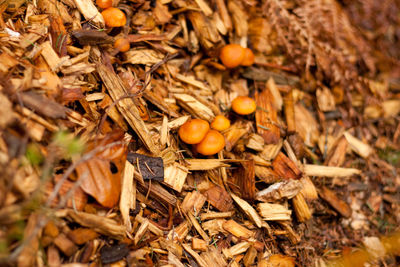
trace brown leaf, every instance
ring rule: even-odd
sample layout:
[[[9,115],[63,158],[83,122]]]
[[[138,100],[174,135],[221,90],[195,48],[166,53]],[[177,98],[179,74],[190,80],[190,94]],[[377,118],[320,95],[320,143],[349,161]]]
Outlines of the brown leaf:
[[[93,157],[87,161],[77,166],[78,177],[85,180],[81,183],[81,188],[88,194],[92,196],[102,205],[109,208],[114,207],[117,203],[119,199],[121,188],[121,173],[124,167],[126,156],[126,145],[117,145],[98,153]],[[122,139],[122,135],[121,132],[114,132],[109,134],[102,140],[95,144],[95,141],[88,146],[93,148],[106,145],[108,144]]]

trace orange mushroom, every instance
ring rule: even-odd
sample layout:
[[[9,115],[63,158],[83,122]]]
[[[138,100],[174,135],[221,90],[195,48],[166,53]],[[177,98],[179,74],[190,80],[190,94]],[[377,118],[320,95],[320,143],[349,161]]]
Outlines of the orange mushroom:
[[[206,135],[210,128],[209,124],[207,121],[200,119],[193,119],[188,121],[181,126],[178,131],[179,136],[182,141],[188,144],[197,144],[201,142]]]
[[[123,38],[119,38],[115,40],[114,44],[114,48],[115,48],[121,52],[125,52],[129,50],[130,48],[130,44],[128,40],[129,39]]]
[[[241,63],[242,66],[252,66],[250,65],[254,64],[255,59],[255,55],[254,54],[250,48],[244,48],[245,53],[244,54],[244,58],[242,62]]]
[[[232,102],[232,109],[238,114],[243,115],[247,115],[253,113],[256,109],[256,105],[255,101],[251,98],[246,96],[237,96]]]
[[[196,145],[195,146],[195,150],[199,153],[206,156],[215,154],[222,150],[224,148],[225,144],[225,140],[223,135],[219,132],[215,130],[209,130],[202,141]]]
[[[211,124],[211,128],[216,130],[219,131],[223,131],[229,128],[230,126],[230,120],[224,116],[222,115],[217,115],[214,119]]]
[[[102,17],[103,16],[105,23],[107,27],[121,27],[125,25],[127,20],[126,17],[125,13],[119,9],[114,7],[110,7],[101,12]]]
[[[112,6],[113,2],[112,0],[96,0],[96,5],[101,8],[104,9],[106,9]]]
[[[238,44],[228,44],[221,49],[219,57],[221,60],[224,66],[228,68],[234,68],[238,66],[242,63],[243,60],[245,55],[245,51],[243,47]]]

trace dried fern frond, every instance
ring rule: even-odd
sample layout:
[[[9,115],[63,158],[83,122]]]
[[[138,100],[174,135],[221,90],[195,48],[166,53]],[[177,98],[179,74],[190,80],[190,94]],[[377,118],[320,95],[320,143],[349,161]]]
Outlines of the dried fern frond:
[[[370,73],[375,73],[375,63],[371,56],[371,52],[361,34],[352,26],[348,17],[339,4],[334,0],[296,0],[294,9],[286,9],[283,0],[270,0],[264,2],[263,9],[266,16],[267,16],[278,35],[279,40],[296,65],[301,68],[305,68],[307,74],[312,66],[317,67],[317,77],[329,81],[333,84],[343,83],[348,85],[349,83],[355,87],[359,86],[359,79],[360,73],[358,65],[362,64],[366,66]]]

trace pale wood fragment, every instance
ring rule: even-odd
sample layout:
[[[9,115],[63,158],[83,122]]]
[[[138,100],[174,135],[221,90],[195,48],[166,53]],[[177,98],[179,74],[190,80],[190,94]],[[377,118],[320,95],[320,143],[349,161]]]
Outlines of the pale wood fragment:
[[[347,148],[348,148],[348,142],[344,136],[343,136],[337,140],[332,146],[332,147],[328,152],[324,165],[330,166],[334,166],[339,167],[343,165],[345,161]]]
[[[15,66],[18,64],[18,60],[12,56],[5,52],[4,52],[0,54],[0,73],[6,74],[9,71]]]
[[[208,243],[205,241],[201,239],[197,238],[192,238],[192,249],[195,250],[203,251],[207,251],[208,247]]]
[[[207,264],[207,266],[223,267],[227,266],[227,263],[223,255],[220,250],[213,246],[208,247],[208,251],[201,253],[201,256]]]
[[[42,48],[41,54],[45,60],[52,71],[57,71],[61,65],[61,59],[58,55],[54,50],[50,43],[50,41],[46,41],[41,44],[41,50]]]
[[[105,109],[105,111],[110,118],[120,127],[126,131],[128,130],[128,126],[125,121],[123,117],[119,111],[118,110],[116,106],[111,106],[112,102],[113,102],[111,98],[108,94],[105,94],[103,100],[97,105],[101,108]]]
[[[161,3],[161,1],[156,1],[154,11],[153,9],[155,19],[158,24],[165,24],[169,22],[171,20],[172,16],[168,10],[168,6]]]
[[[232,193],[231,194],[231,195],[233,199],[246,215],[255,223],[257,227],[261,228],[262,226],[262,220],[256,211],[249,203],[242,199]]]
[[[144,98],[148,101],[153,104],[162,111],[174,118],[179,117],[179,116],[175,109],[171,108],[171,104],[170,104],[166,101],[168,100],[157,94],[149,90],[146,90],[143,94],[143,98]],[[169,125],[173,122],[169,122],[169,124],[167,125]],[[185,117],[187,116],[182,116]]]
[[[254,232],[239,224],[236,221],[232,220],[227,220],[229,221],[225,221],[222,226],[226,231],[239,238],[243,238],[247,239],[254,236]]]
[[[168,126],[168,120],[167,116],[163,116],[162,125],[161,124],[160,135],[160,143],[162,147],[165,147],[168,141],[168,131],[169,133]]]
[[[171,263],[171,266],[166,265],[169,267],[185,267],[184,263],[183,265],[180,259],[176,256],[172,252],[168,251],[168,262]],[[166,267],[165,265],[164,267]]]
[[[216,4],[218,9],[218,11],[227,31],[230,31],[232,28],[232,23],[231,18],[229,14],[224,0],[216,0]]]
[[[61,258],[58,249],[53,245],[52,245],[47,248],[47,262],[48,266],[61,266]]]
[[[22,124],[26,125],[26,130],[29,136],[36,141],[41,141],[45,131],[45,127],[42,125],[31,120],[29,120],[25,117],[18,115],[20,114],[15,113],[15,116],[11,116],[14,118],[16,117],[17,118],[21,121]],[[8,113],[12,115],[14,113],[9,112]],[[1,115],[1,111],[0,109],[0,113]]]
[[[168,234],[168,239],[171,240],[178,240],[181,242],[182,242],[189,232],[191,228],[191,226],[188,221],[184,221],[176,227],[171,230]]]
[[[280,181],[282,179],[271,169],[273,168],[257,165],[255,165],[255,174],[260,180],[265,182],[266,183],[272,183]]]
[[[356,153],[362,157],[364,158],[368,158],[373,152],[374,151],[372,147],[369,145],[363,142],[349,133],[350,132],[345,132],[344,135],[349,144],[351,149]]]
[[[117,239],[122,239],[125,235],[125,226],[119,224],[113,220],[105,217],[87,213],[83,212],[78,212],[71,210],[67,210],[67,216],[77,223],[81,225],[86,227],[91,228],[96,231],[107,236],[111,236]]]
[[[303,187],[301,182],[297,180],[287,180],[285,181],[273,184],[270,186],[258,192],[257,191],[256,198],[257,200],[267,202],[271,202],[279,200],[283,198],[291,199],[292,198],[298,194],[302,188]]]
[[[105,22],[102,16],[94,4],[94,2],[90,0],[74,0],[76,6],[80,12],[84,16],[86,20],[90,20],[94,23],[102,27],[104,27]]]
[[[251,266],[253,265],[255,260],[258,253],[254,246],[251,246],[247,251],[243,259],[243,263],[245,267]]]
[[[105,95],[105,94],[101,92],[97,92],[95,93],[87,94],[85,97],[86,101],[90,102],[92,101],[96,101],[104,99]]]
[[[268,79],[266,86],[269,90],[270,91],[273,98],[273,102],[276,109],[280,111],[282,108],[283,103],[283,99],[277,86],[273,78],[272,77]]]
[[[146,233],[148,229],[150,224],[148,219],[144,219],[144,220],[139,228],[136,232],[135,236],[134,237],[134,244],[137,245],[142,238],[143,238]]]
[[[281,149],[283,144],[283,140],[281,138],[280,141],[276,144],[269,144],[265,145],[263,151],[261,151],[258,155],[267,161],[272,161],[277,156]]]
[[[218,13],[213,13],[212,16],[212,21],[215,25],[219,33],[223,34],[221,35],[226,35],[228,32],[227,27],[226,29],[225,25],[220,16]]]
[[[305,176],[299,180],[302,185],[302,188],[300,192],[301,192],[304,197],[308,200],[314,200],[318,198],[318,195],[317,190],[314,184],[310,178],[311,177]]]
[[[175,79],[176,78],[179,80],[189,84],[193,86],[203,90],[208,91],[210,90],[204,83],[196,79],[194,78],[196,77],[189,75],[191,76],[183,75],[178,73],[175,75]]]
[[[235,212],[234,211],[222,212],[214,212],[210,211],[206,213],[201,213],[200,215],[200,219],[203,221],[214,219],[218,219],[229,218],[233,216]]]
[[[215,116],[213,112],[210,108],[199,101],[199,100],[192,96],[187,94],[173,94],[176,99],[178,104],[187,111],[195,117],[203,119],[209,121],[211,121],[214,117]]]
[[[223,248],[222,251],[226,258],[228,259],[232,258],[237,255],[241,254],[247,251],[247,250],[251,245],[251,243],[246,241],[239,243],[229,248]]]
[[[219,233],[225,234],[229,234],[228,233],[223,227],[223,224],[227,221],[223,219],[213,219],[215,220],[210,220],[202,223],[202,227],[208,232],[210,236],[213,236]]]
[[[199,213],[206,200],[206,197],[202,194],[195,190],[193,191],[188,193],[185,197],[181,205],[181,210],[186,213],[189,212],[193,212],[196,217]]]
[[[249,132],[252,127],[252,123],[249,121],[239,120],[232,124],[230,128],[226,130],[223,134],[225,138],[226,144],[225,149],[230,152],[233,148],[242,137]]]
[[[43,25],[36,25],[31,28],[28,33],[23,34],[20,39],[20,44],[21,48],[25,49],[32,45],[36,46],[35,42],[44,36],[48,33],[48,28]]]
[[[137,64],[141,64],[150,66],[155,64],[163,60],[164,56],[163,54],[155,50],[147,49],[132,49],[124,53],[124,54],[125,63]]]
[[[240,37],[244,37],[247,36],[248,28],[248,14],[245,12],[243,7],[238,3],[240,2],[232,1],[228,1],[228,9],[231,15],[231,16],[236,34]]]
[[[127,91],[121,78],[113,72],[108,69],[104,64],[97,63],[96,68],[101,78],[109,92],[112,99],[117,102],[116,106],[122,114],[129,124],[138,135],[141,140],[149,151],[155,154],[159,154],[159,149],[153,141],[145,125],[135,104],[131,98],[123,98],[127,95]],[[121,98],[125,99],[120,100]]]
[[[176,162],[172,163],[174,164],[168,166],[164,168],[164,183],[173,189],[179,192],[181,192],[186,179],[188,173],[188,169],[184,166]]]
[[[230,160],[218,159],[185,159],[185,163],[187,163],[187,166],[186,166],[188,170],[210,170],[222,167],[228,167],[231,165],[224,163],[227,162],[231,162]]]
[[[216,28],[204,14],[199,12],[191,11],[187,13],[187,17],[190,21],[193,27],[197,37],[202,45],[205,49],[205,51],[215,51],[215,46],[219,44],[222,40],[220,34],[219,36],[218,31]]]
[[[324,86],[322,89],[320,88],[317,89],[316,94],[317,101],[319,109],[324,112],[332,111],[335,110],[335,100],[331,90]]]
[[[208,235],[206,233],[202,228],[201,226],[190,210],[187,214],[190,221],[193,226],[199,234],[203,239],[205,241],[208,243],[209,243],[210,239]]]
[[[297,103],[294,107],[294,109],[295,131],[299,133],[302,138],[307,146],[313,146],[318,139],[319,135],[319,133],[318,129],[319,125],[310,111],[301,104]]]
[[[177,200],[176,196],[172,194],[157,182],[152,182],[151,185],[148,181],[144,182],[140,180],[138,180],[139,183],[137,184],[140,190],[146,193],[144,194],[147,194],[150,190],[150,195],[159,201],[161,200],[162,201],[173,206],[176,206]],[[135,179],[139,178],[136,176],[137,171],[135,174]]]
[[[393,117],[397,116],[400,112],[400,100],[398,99],[391,99],[389,100],[383,101],[382,106],[383,110],[383,114],[385,118]]]
[[[208,16],[212,15],[213,12],[206,2],[203,0],[195,0],[195,1],[205,15]]]
[[[39,0],[37,3],[38,8],[42,10],[45,14],[50,14],[55,17],[60,17],[64,23],[73,23],[73,19],[66,6],[62,3],[63,1],[40,0]],[[74,8],[76,7],[75,5]]]
[[[290,220],[291,218],[291,213],[292,213],[289,209],[282,205],[278,204],[263,203],[259,203],[258,205],[258,209],[260,214],[263,219],[268,221],[272,221],[279,220],[277,221],[284,220]]]
[[[208,267],[208,265],[207,264],[199,254],[193,250],[192,250],[188,244],[182,244],[183,248],[194,258],[199,265],[199,266],[204,267]]]
[[[293,207],[296,215],[299,221],[300,222],[304,222],[310,219],[311,217],[311,212],[303,195],[301,194],[303,193],[299,193],[292,199]]]
[[[263,137],[257,134],[253,133],[252,133],[247,140],[246,147],[254,150],[259,152],[263,151],[264,147],[264,141]]]
[[[279,221],[279,224],[286,230],[288,239],[289,239],[292,244],[296,244],[300,242],[301,238],[293,229],[290,222],[288,221]]]
[[[122,175],[121,190],[121,194],[120,198],[119,207],[121,214],[123,220],[126,227],[127,232],[132,232],[132,227],[130,219],[129,213],[131,209],[135,209],[136,205],[136,180],[134,180],[134,172],[135,168],[130,162],[126,160],[124,170]],[[135,182],[135,187],[134,185]]]
[[[150,231],[157,236],[163,236],[164,234],[164,232],[155,225],[154,224],[150,222],[148,225],[148,230]],[[136,215],[135,220],[142,224],[148,219],[141,217],[143,216],[139,215],[140,214]]]
[[[349,176],[361,174],[361,171],[357,169],[351,168],[334,167],[330,166],[325,166],[308,164],[304,164],[303,167],[304,174],[307,176],[328,177],[349,177]]]

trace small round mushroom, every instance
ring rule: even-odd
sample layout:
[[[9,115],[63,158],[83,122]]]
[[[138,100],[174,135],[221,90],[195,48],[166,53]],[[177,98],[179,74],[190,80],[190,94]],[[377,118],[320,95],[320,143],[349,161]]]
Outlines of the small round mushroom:
[[[242,62],[241,63],[242,66],[252,66],[250,65],[254,64],[255,58],[255,56],[253,52],[250,48],[244,48],[245,53],[244,54],[244,58]]]
[[[248,115],[256,111],[256,104],[254,100],[251,98],[247,96],[237,96],[232,102],[232,108],[235,113],[242,115]]]
[[[216,130],[219,131],[223,131],[229,128],[230,126],[230,120],[224,116],[222,115],[217,115],[214,119],[211,124],[211,128]]]
[[[188,144],[197,144],[201,142],[206,135],[210,128],[209,124],[207,121],[200,119],[193,119],[188,121],[181,126],[178,131],[179,136],[182,141]]]
[[[114,48],[121,52],[125,52],[129,50],[130,48],[130,44],[128,40],[129,39],[123,38],[119,38],[115,40],[114,44]]]
[[[127,21],[125,13],[119,9],[114,7],[110,7],[101,12],[102,17],[103,16],[105,23],[107,27],[121,27],[125,25]]]
[[[104,9],[108,9],[106,8],[112,7],[113,1],[111,0],[96,0],[96,5],[101,8]]]
[[[243,60],[245,55],[245,51],[243,47],[238,44],[228,44],[221,49],[219,57],[221,60],[224,66],[228,68],[234,68],[238,66],[242,63]]]
[[[206,156],[211,155],[213,155],[217,153],[223,149],[225,145],[225,140],[223,135],[219,132],[215,130],[209,130],[208,132],[202,141],[196,145],[195,146],[195,150],[199,153]]]

